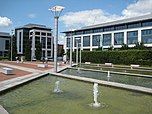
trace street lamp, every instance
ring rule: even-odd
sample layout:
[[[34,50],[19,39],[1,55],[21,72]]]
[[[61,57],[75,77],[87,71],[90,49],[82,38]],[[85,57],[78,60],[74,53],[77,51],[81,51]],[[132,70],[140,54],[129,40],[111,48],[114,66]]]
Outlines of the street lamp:
[[[82,43],[79,43],[80,47],[80,61],[79,59],[80,66],[81,68],[81,57],[82,59],[81,55],[81,51]]]
[[[54,71],[57,72],[57,52],[58,38],[58,20],[61,13],[64,8],[65,7],[59,6],[55,6],[49,9],[50,10],[51,10],[54,16],[55,26],[54,31],[55,29],[54,42]]]
[[[14,30],[11,30],[11,62],[12,60],[12,48],[13,36]]]
[[[72,47],[73,35],[72,31],[71,30],[71,34],[70,37],[71,35],[70,40],[70,67],[72,67]]]

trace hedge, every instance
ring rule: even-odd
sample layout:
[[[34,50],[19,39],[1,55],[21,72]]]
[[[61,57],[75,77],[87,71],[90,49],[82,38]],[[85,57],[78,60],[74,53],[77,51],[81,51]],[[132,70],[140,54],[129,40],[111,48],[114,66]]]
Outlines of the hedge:
[[[119,51],[115,50],[113,51],[82,51],[82,62],[84,62],[88,61],[94,63],[101,63],[103,64],[107,62],[110,62],[114,64],[122,64],[127,65],[134,64],[145,65],[152,66],[152,50],[123,50]],[[73,54],[73,59],[75,62],[75,51]]]

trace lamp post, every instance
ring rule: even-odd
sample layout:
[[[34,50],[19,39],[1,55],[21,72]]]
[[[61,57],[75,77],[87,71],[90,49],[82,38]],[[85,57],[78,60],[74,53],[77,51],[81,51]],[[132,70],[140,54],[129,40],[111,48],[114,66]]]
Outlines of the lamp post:
[[[73,34],[71,30],[70,44],[70,67],[72,67],[72,47],[73,35],[71,34]]]
[[[59,6],[55,6],[49,9],[50,10],[51,10],[54,16],[55,26],[54,31],[55,29],[54,40],[54,71],[57,72],[57,52],[58,38],[58,20],[61,13],[64,8],[65,7]]]
[[[13,52],[12,48],[13,50],[12,44],[13,46],[12,42],[13,44],[13,38],[14,30],[11,30],[11,62],[12,60],[12,50]]]

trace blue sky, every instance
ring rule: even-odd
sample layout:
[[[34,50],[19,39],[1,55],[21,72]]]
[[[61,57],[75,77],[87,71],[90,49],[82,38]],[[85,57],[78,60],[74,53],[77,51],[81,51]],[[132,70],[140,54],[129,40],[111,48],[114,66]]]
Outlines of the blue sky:
[[[43,24],[49,27],[54,28],[54,22],[52,13],[48,10],[51,7],[56,5],[60,5],[65,7],[64,11],[62,12],[61,17],[59,20],[59,32],[65,31],[67,30],[79,28],[83,26],[89,26],[87,25],[97,24],[109,21],[131,17],[141,15],[152,12],[152,0],[0,0],[1,9],[0,12],[0,32],[10,32],[10,30],[16,28],[14,27],[22,26],[29,23]],[[61,39],[60,37],[61,43],[63,39],[63,34],[60,34]]]

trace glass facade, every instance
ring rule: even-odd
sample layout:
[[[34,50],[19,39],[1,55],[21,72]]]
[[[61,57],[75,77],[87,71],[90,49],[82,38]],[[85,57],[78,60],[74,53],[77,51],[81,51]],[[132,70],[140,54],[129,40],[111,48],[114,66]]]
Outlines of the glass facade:
[[[46,37],[42,37],[41,40],[42,48],[46,48]]]
[[[51,33],[47,33],[47,36],[51,36],[52,34]]]
[[[22,35],[21,37],[22,33],[23,32],[19,32],[19,52],[21,52],[21,43],[22,37],[21,39]]]
[[[122,45],[124,42],[124,32],[119,32],[121,33],[114,33],[114,45]]]
[[[5,40],[5,50],[9,50],[9,40]]]
[[[138,31],[131,31],[127,32],[127,44],[136,44],[138,41]]]
[[[46,33],[44,32],[42,32],[41,35],[46,36]]]
[[[152,43],[152,29],[148,29],[146,30],[142,30],[141,34],[142,42],[147,44]]]
[[[69,47],[70,47],[70,38],[67,38],[66,42],[66,46]]]
[[[92,46],[100,46],[100,39],[101,35],[93,35],[92,38]]]
[[[103,34],[103,46],[110,46],[111,44],[111,34]]]
[[[83,39],[83,47],[87,47],[90,46],[90,36],[84,36]]]
[[[78,40],[78,43],[81,43],[81,37],[75,37],[74,40],[74,45],[76,48],[77,42]]]
[[[47,38],[47,48],[51,49],[51,38]]]
[[[102,27],[99,27],[95,28],[97,27],[93,28],[84,30],[74,31],[75,36],[76,35],[87,34],[96,33],[110,31],[119,30],[128,29],[142,27],[148,26],[152,26],[152,19],[147,19],[149,20],[145,20],[137,22],[127,23],[114,25]],[[67,35],[70,33],[68,32],[65,34]]]

